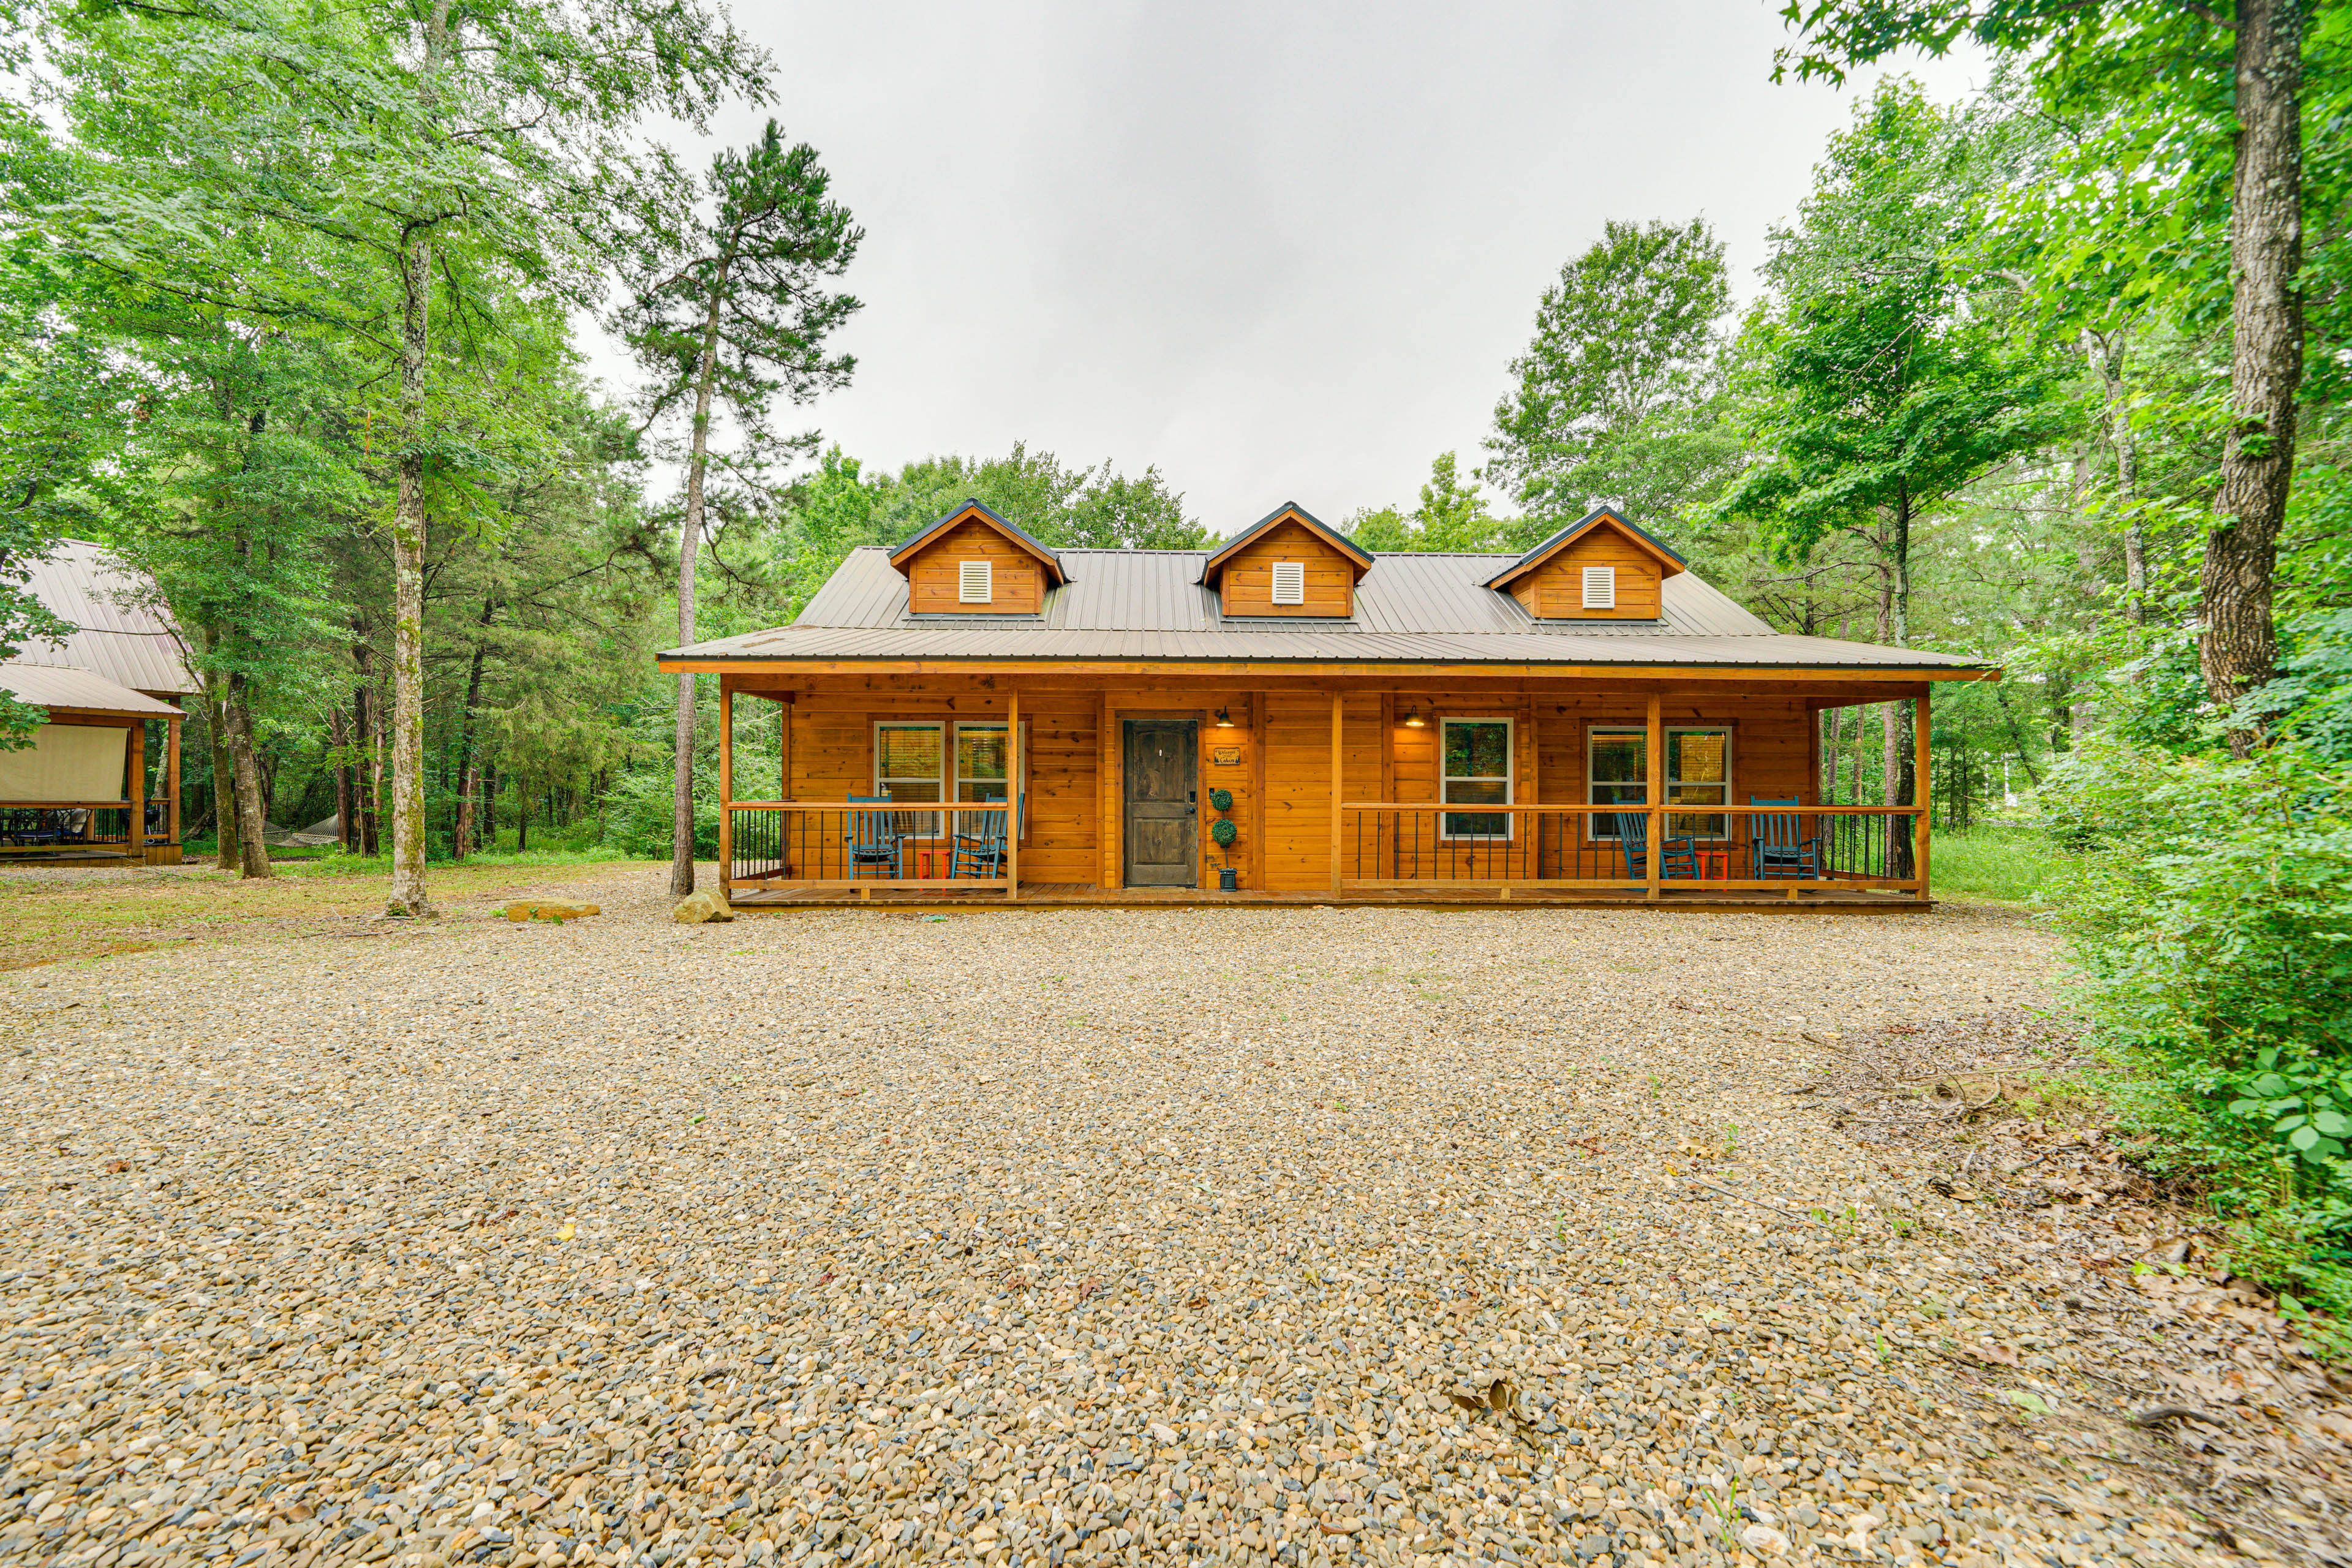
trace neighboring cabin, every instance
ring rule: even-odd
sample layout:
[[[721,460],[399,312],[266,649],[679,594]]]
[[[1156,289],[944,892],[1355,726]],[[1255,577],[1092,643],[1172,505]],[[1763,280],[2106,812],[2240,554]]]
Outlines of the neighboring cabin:
[[[175,864],[180,861],[179,773],[182,710],[176,700],[198,689],[153,584],[100,544],[68,539],[31,569],[26,586],[44,606],[73,629],[62,642],[28,644],[0,669],[0,687],[48,712],[29,747],[0,752],[0,855],[10,860],[77,860]]]
[[[669,651],[659,668],[721,676],[723,833],[730,894],[747,901],[977,894],[1080,900],[1181,889],[1212,900],[1223,871],[1242,897],[1805,900],[1875,908],[1925,904],[1929,846],[1922,813],[1817,804],[1819,711],[1849,704],[1916,698],[1923,763],[1931,683],[1998,678],[1998,671],[1936,653],[1780,634],[1700,580],[1671,549],[1611,510],[1597,510],[1523,554],[1372,553],[1288,503],[1212,552],[1052,550],[974,500],[894,548],[855,551],[791,626]],[[742,698],[782,705],[783,800],[734,799],[731,713]]]

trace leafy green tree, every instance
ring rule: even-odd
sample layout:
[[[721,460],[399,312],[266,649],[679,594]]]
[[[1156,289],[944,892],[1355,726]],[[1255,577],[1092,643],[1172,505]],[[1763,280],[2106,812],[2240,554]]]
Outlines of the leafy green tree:
[[[1731,306],[1723,247],[1702,218],[1685,224],[1607,222],[1602,239],[1565,265],[1538,304],[1534,339],[1509,367],[1517,385],[1496,405],[1485,476],[1526,510],[1521,542],[1531,542],[1601,504],[1612,505],[1643,521],[1664,521],[1708,489],[1736,455],[1715,407],[1720,385],[1719,326]]]
[[[721,97],[763,91],[765,62],[716,12],[687,0],[488,0],[459,9],[448,0],[382,0],[331,12],[261,0],[195,0],[186,6],[58,8],[46,16],[43,58],[61,78],[60,100],[76,137],[105,154],[86,161],[77,194],[42,216],[72,253],[124,275],[260,317],[301,322],[373,354],[394,388],[378,437],[393,449],[396,475],[390,524],[394,584],[393,871],[387,913],[428,913],[425,883],[424,583],[432,467],[463,445],[467,420],[452,417],[478,389],[435,353],[435,318],[495,338],[520,298],[592,305],[602,292],[613,217],[648,174],[633,132],[649,111],[698,125]]]
[[[349,369],[327,341],[273,324],[253,329],[217,308],[146,290],[127,289],[105,318],[142,384],[138,417],[124,445],[131,477],[118,488],[109,542],[152,577],[187,640],[204,696],[222,830],[218,839],[224,868],[233,861],[245,878],[271,876],[263,833],[266,816],[256,721],[273,699],[315,698],[339,616],[329,599],[329,536],[346,528],[374,501],[341,429],[352,390]]]
[[[1091,470],[1067,504],[1057,543],[1087,548],[1186,551],[1202,548],[1209,542],[1207,530],[1184,513],[1181,493],[1171,490],[1155,465],[1132,479],[1114,472],[1108,458],[1097,470]]]
[[[1454,451],[1441,453],[1433,462],[1431,479],[1421,487],[1418,506],[1408,515],[1393,506],[1358,510],[1345,527],[1360,546],[1372,552],[1483,552],[1512,548],[1509,542],[1520,530],[1514,520],[1496,518],[1475,477],[1464,480]]]
[[[2340,299],[2341,259],[2306,272],[2305,235],[2326,232],[2352,184],[2352,159],[2336,135],[2306,149],[2305,128],[2306,100],[2339,117],[2352,91],[2352,37],[2344,8],[2320,0],[2237,0],[2228,6],[2169,0],[1792,0],[1783,13],[1803,38],[1780,54],[1775,73],[1842,79],[1846,69],[1908,47],[1940,55],[1964,37],[2025,61],[2036,85],[2053,104],[2095,100],[2147,108],[2138,126],[2173,150],[2190,148],[2176,186],[2190,210],[2228,211],[2226,265],[2214,255],[2157,286],[2180,306],[2220,283],[2228,289],[2231,374],[2214,524],[2206,542],[2200,587],[2200,660],[2210,698],[2226,710],[2269,679],[2278,656],[2273,605],[2278,542],[2288,518],[2295,466],[2299,399],[2310,349],[2305,310],[2314,292]],[[2108,252],[2106,264],[2138,269],[2158,248],[2196,225],[2147,226]],[[2232,729],[2231,746],[2242,756],[2257,742],[2254,730]],[[2209,134],[2226,104],[2226,141]],[[2335,356],[2322,356],[2332,378],[2345,374]],[[2307,151],[2319,153],[2319,168],[2306,170]],[[2138,171],[2122,165],[2126,186]]]
[[[825,286],[850,267],[863,237],[846,207],[829,198],[830,178],[807,143],[788,146],[773,120],[745,152],[722,151],[698,184],[676,169],[656,184],[641,217],[629,266],[627,296],[615,324],[651,378],[642,395],[649,421],[690,410],[685,497],[678,557],[678,620],[681,643],[695,642],[696,556],[706,523],[705,489],[712,457],[711,419],[715,405],[725,404],[747,440],[739,460],[761,461],[777,443],[766,426],[771,405],[780,394],[796,405],[847,383],[855,359],[825,351],[827,340],[860,306],[856,298]],[[679,676],[676,740],[672,896],[694,891],[693,770],[696,677]],[[788,445],[814,447],[814,434]]]
[[[1886,83],[1857,109],[1853,128],[1833,139],[1797,227],[1777,234],[1766,275],[1773,292],[1750,313],[1739,349],[1738,391],[1755,458],[1711,509],[1717,519],[1749,521],[1779,561],[1801,561],[1834,534],[1865,544],[1876,559],[1878,639],[1910,646],[1913,534],[1921,521],[1997,465],[2040,446],[2065,423],[2055,366],[2041,341],[2011,331],[1995,297],[1964,266],[1979,191],[1976,151],[1957,119],[1931,106],[1916,84]],[[1909,804],[1911,752],[1895,723],[1887,724],[1885,776],[1889,805]]]

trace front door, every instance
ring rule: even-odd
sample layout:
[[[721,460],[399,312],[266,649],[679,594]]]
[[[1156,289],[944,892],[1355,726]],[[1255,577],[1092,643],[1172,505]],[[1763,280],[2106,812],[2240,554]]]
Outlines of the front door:
[[[1127,721],[1125,726],[1125,857],[1127,886],[1194,887],[1198,885],[1197,773],[1196,761],[1197,721]]]

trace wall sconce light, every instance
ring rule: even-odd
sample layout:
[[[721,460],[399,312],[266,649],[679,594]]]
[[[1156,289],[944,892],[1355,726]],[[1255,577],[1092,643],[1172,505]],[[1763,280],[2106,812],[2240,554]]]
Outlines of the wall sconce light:
[[[1419,729],[1426,727],[1426,720],[1419,710],[1410,710],[1402,721],[1405,727]]]
[[[1222,707],[1216,711],[1215,727],[1226,729],[1234,728],[1234,724],[1226,707]]]

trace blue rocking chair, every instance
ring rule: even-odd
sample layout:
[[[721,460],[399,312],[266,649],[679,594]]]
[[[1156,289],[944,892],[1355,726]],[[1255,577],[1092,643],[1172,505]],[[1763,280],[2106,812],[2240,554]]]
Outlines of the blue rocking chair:
[[[1801,818],[1793,813],[1751,814],[1749,837],[1752,874],[1758,879],[1821,879],[1819,837],[1803,836]],[[1799,797],[1766,797],[1751,795],[1751,805],[1761,806],[1794,806],[1801,804]]]
[[[863,811],[852,813],[845,838],[853,879],[869,875],[894,878],[902,877],[904,836],[899,830],[898,814]],[[889,805],[891,796],[848,796],[851,804]]]
[[[951,840],[950,877],[959,878],[968,875],[987,878],[1003,876],[1008,858],[1007,812],[1002,810],[956,813],[957,826]],[[1020,826],[1025,828],[1025,791],[1019,798]]]
[[[1639,812],[1620,812],[1614,814],[1619,847],[1627,879],[1647,878],[1647,814]],[[1698,869],[1693,838],[1686,837],[1664,837],[1660,876],[1666,879],[1698,879]]]

